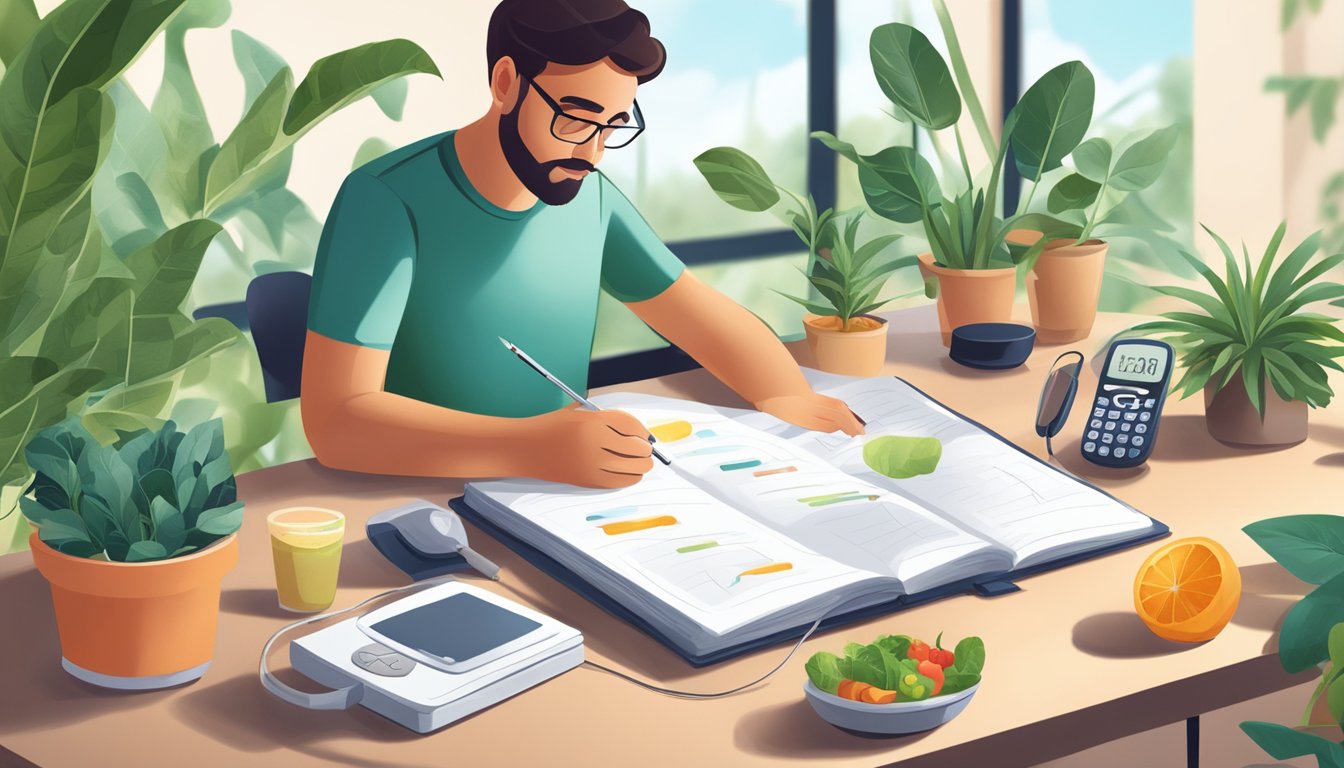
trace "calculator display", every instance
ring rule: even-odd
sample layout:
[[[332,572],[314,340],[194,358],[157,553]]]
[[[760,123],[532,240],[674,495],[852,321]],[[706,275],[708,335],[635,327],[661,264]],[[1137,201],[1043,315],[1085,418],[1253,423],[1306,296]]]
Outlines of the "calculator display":
[[[1166,348],[1144,345],[1124,345],[1117,348],[1113,354],[1105,375],[1111,378],[1132,381],[1154,383],[1162,380],[1167,367],[1170,353]]]

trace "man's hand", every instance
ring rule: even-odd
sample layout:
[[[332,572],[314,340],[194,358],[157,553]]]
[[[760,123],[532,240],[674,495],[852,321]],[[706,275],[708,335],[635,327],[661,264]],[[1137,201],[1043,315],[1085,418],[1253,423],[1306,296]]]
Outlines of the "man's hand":
[[[578,408],[573,405],[531,418],[537,426],[533,447],[531,476],[541,479],[599,488],[619,488],[637,483],[652,467],[649,431],[632,414],[617,410],[592,411]]]
[[[851,436],[865,433],[864,426],[855,416],[844,401],[813,392],[802,395],[786,395],[767,398],[754,404],[757,409],[770,414],[784,421],[809,429],[828,433],[840,430]]]

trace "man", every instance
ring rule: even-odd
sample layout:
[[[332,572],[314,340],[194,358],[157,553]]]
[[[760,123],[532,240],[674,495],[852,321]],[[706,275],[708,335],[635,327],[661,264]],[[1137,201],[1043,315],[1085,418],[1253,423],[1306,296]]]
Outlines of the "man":
[[[595,169],[607,149],[625,145],[643,129],[635,90],[662,71],[666,55],[644,15],[619,0],[503,0],[491,15],[487,39],[488,79],[492,100],[487,113],[469,125],[397,150],[349,174],[333,205],[317,253],[300,399],[305,431],[321,464],[370,473],[468,477],[525,476],[606,489],[634,484],[651,468],[649,431],[627,412],[583,410],[499,343],[500,336],[513,342],[575,390],[585,392],[599,290],[604,288],[755,407],[804,428],[860,434],[863,428],[843,402],[813,392],[785,348],[758,318],[694,277],[662,243],[611,181]]]

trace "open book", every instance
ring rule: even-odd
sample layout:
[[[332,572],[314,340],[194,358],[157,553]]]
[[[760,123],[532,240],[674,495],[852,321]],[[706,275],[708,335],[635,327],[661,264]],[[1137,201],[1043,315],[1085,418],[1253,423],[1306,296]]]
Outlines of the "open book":
[[[626,410],[664,437],[656,445],[673,464],[658,464],[638,483],[624,489],[604,490],[526,479],[492,480],[467,484],[464,500],[473,515],[552,559],[635,616],[689,660],[714,658],[793,628],[804,629],[819,618],[964,588],[973,583],[1029,571],[1165,533],[1166,527],[1112,497],[1052,467],[948,409],[900,379],[840,377],[804,369],[815,390],[841,399],[868,422],[864,436],[809,431],[756,411],[716,407],[685,400],[630,393],[611,393],[591,398],[601,408]],[[863,444],[885,434],[940,439],[942,456],[933,473],[894,480],[866,466]]]

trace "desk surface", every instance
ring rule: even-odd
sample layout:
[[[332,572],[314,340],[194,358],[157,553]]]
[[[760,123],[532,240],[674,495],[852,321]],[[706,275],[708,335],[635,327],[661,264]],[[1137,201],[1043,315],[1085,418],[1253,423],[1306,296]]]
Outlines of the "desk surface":
[[[302,711],[270,697],[257,682],[257,655],[266,637],[293,617],[278,611],[264,517],[274,509],[307,501],[344,510],[349,519],[337,608],[406,581],[366,541],[362,523],[375,512],[418,496],[443,504],[461,492],[462,482],[336,473],[310,460],[246,474],[238,479],[246,509],[238,567],[224,580],[218,644],[212,666],[201,681],[173,690],[130,695],[87,687],[61,671],[49,591],[25,552],[0,559],[0,666],[7,689],[0,703],[0,765],[8,752],[42,765],[131,764],[425,766],[461,759],[484,765],[965,765],[1035,763],[1308,680],[1281,672],[1273,633],[1306,587],[1275,564],[1239,529],[1250,521],[1283,514],[1336,511],[1328,502],[1344,468],[1344,408],[1313,412],[1310,440],[1277,452],[1227,449],[1206,435],[1199,398],[1168,402],[1159,441],[1148,466],[1132,471],[1104,471],[1081,460],[1077,443],[1084,421],[1078,406],[1056,445],[1068,468],[1171,526],[1173,536],[1206,535],[1224,543],[1243,571],[1244,596],[1231,625],[1215,640],[1191,647],[1153,637],[1132,612],[1132,576],[1154,543],[1023,580],[1022,591],[992,599],[963,595],[816,635],[768,682],[723,699],[696,701],[659,696],[591,667],[581,667],[432,735],[418,736],[362,709],[344,713]],[[899,738],[863,738],[822,723],[802,698],[807,656],[887,632],[931,638],[941,631],[954,638],[976,633],[986,641],[988,661],[982,688],[961,717],[931,733]],[[583,630],[589,658],[664,686],[705,692],[734,688],[774,667],[788,650],[784,644],[705,669],[695,670],[663,646],[556,583],[474,528],[472,545],[503,566],[503,582],[482,584]],[[931,306],[893,314],[887,368],[1040,456],[1045,448],[1030,425],[1042,379],[1061,347],[1040,347],[1024,368],[986,374],[951,364],[938,340]],[[702,369],[621,387],[730,405],[744,403]],[[1079,398],[1088,399],[1096,387],[1097,349],[1132,318],[1103,315],[1092,339],[1073,346],[1090,357]],[[299,681],[281,650],[270,660],[291,683]],[[804,345],[793,344],[801,362],[810,362]]]

